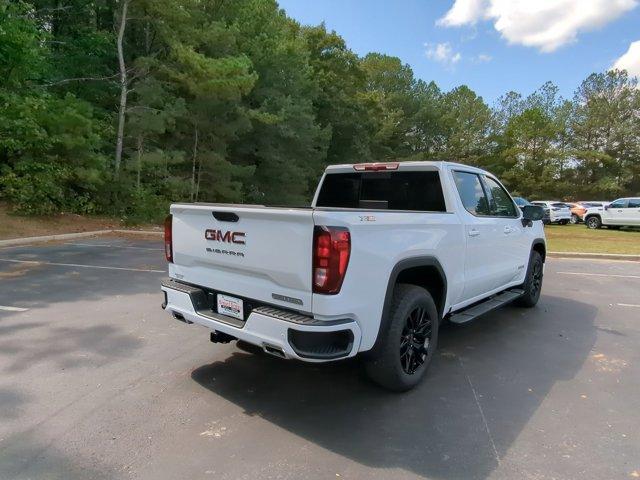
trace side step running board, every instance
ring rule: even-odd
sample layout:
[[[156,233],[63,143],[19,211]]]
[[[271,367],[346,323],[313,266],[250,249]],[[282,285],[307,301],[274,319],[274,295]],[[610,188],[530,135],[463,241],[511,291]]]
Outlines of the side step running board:
[[[464,324],[471,321],[480,316],[493,310],[512,302],[522,295],[524,291],[520,289],[513,289],[511,290],[507,290],[485,300],[480,303],[459,312],[452,314],[449,318],[449,322],[456,324]]]

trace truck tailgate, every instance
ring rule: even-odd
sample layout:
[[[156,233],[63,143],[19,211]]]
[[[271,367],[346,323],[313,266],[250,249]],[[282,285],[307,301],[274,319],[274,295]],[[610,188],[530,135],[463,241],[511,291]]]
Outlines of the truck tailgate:
[[[302,312],[311,312],[312,280],[313,209],[305,209],[231,205],[175,204],[170,207],[173,218],[173,253],[174,263],[169,265],[169,275],[179,280],[225,293],[298,310]]]

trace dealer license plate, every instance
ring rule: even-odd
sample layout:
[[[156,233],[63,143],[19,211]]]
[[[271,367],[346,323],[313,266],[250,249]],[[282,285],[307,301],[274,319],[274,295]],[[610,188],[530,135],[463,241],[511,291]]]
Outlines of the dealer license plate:
[[[243,301],[237,298],[221,294],[217,294],[217,312],[220,314],[225,315],[236,318],[242,320],[244,319],[243,310]]]

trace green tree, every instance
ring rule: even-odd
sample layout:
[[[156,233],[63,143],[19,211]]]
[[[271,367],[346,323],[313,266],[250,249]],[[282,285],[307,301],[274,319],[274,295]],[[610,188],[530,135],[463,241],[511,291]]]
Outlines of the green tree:
[[[316,27],[304,27],[302,31],[309,53],[309,63],[313,70],[312,74],[319,88],[314,103],[316,118],[321,127],[330,129],[331,135],[324,164],[328,164],[365,162],[371,159],[370,145],[374,124],[368,114],[366,101],[363,95],[366,84],[366,77],[358,56],[348,49],[343,39],[334,32],[328,32],[323,24]]]
[[[625,71],[611,71],[604,73],[590,75],[577,90],[574,98],[575,114],[572,125],[577,177],[581,179],[585,195],[615,197],[640,186],[639,172],[640,152],[640,94],[637,88],[637,80],[630,78]]]
[[[446,137],[444,151],[444,156],[449,160],[475,165],[482,164],[483,159],[488,153],[488,139],[491,111],[482,98],[476,95],[472,90],[465,86],[460,86],[445,94],[442,101],[442,112],[441,119]]]
[[[414,92],[415,82],[411,68],[407,64],[402,64],[399,58],[375,53],[371,53],[362,59],[361,63],[366,75],[366,92],[364,98],[368,107],[368,115],[374,122],[374,133],[371,144],[371,151],[374,160],[392,160],[410,156],[413,152],[411,146],[414,131],[411,118],[419,111],[419,105]]]
[[[250,58],[257,76],[255,86],[245,99],[244,105],[250,112],[252,130],[240,136],[230,152],[231,157],[238,160],[240,164],[255,166],[255,173],[247,185],[247,199],[260,203],[297,204],[308,202],[313,191],[313,186],[321,173],[331,134],[329,127],[322,127],[316,119],[313,102],[319,96],[319,87],[314,78],[306,43],[299,25],[288,18],[273,0],[243,0],[224,4],[223,13],[232,28],[238,31],[238,48]]]

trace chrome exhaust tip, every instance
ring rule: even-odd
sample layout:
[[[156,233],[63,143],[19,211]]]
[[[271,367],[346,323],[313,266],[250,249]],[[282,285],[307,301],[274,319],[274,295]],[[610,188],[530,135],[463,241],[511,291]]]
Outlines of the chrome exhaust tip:
[[[266,344],[264,344],[263,347],[264,352],[271,355],[284,359],[286,359],[286,356],[282,348]]]

